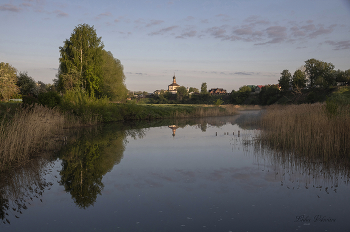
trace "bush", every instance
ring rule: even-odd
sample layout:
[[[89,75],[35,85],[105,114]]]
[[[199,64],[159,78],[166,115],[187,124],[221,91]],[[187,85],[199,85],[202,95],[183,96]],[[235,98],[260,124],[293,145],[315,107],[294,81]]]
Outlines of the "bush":
[[[39,103],[38,99],[35,97],[30,95],[28,96],[23,96],[22,101],[24,106],[31,106],[37,103]]]
[[[45,92],[39,94],[38,99],[39,103],[50,108],[53,108],[57,106],[61,103],[61,99],[60,95],[57,92],[51,91],[43,93]]]

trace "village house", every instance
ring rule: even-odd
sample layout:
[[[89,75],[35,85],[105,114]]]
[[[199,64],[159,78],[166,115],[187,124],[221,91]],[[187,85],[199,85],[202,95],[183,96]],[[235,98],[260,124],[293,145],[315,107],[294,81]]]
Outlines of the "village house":
[[[208,91],[210,93],[208,94],[214,95],[218,95],[227,94],[227,91],[221,88],[213,88]]]

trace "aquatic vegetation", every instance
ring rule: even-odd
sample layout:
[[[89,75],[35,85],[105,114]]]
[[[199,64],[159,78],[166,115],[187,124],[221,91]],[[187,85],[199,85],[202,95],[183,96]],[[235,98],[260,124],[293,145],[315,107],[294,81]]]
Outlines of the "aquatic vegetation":
[[[335,158],[349,158],[350,150],[350,105],[342,105],[338,107],[329,109],[330,107],[326,104],[317,103],[313,104],[308,104],[285,106],[272,106],[268,108],[262,117],[260,123],[263,130],[259,135],[257,141],[274,149],[291,152],[295,154],[304,155],[315,158],[320,158],[324,161]],[[330,117],[330,112],[332,116]]]

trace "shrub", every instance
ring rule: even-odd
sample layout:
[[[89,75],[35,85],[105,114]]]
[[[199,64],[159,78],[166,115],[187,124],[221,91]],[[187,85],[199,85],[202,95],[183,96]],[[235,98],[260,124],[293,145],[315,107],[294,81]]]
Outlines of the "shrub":
[[[53,108],[57,106],[61,103],[61,99],[60,95],[57,92],[51,91],[47,92],[43,92],[39,94],[38,99],[39,103],[50,108]]]
[[[37,103],[39,103],[38,99],[36,97],[29,95],[27,96],[23,96],[22,101],[24,106],[32,106]]]

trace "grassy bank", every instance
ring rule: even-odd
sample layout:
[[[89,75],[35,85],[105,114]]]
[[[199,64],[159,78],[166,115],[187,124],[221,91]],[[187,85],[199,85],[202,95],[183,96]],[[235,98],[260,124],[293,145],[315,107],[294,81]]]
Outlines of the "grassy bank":
[[[237,112],[234,106],[227,106],[221,107],[213,106],[169,105],[151,105],[121,104],[111,103],[106,99],[98,99],[90,98],[82,93],[73,93],[75,94],[65,96],[59,106],[51,109],[37,104],[29,107],[24,107],[17,103],[0,103],[0,171],[8,169],[12,167],[28,161],[31,157],[41,151],[43,146],[48,150],[55,141],[64,139],[64,128],[79,127],[79,126],[92,125],[103,122],[107,122],[141,120],[187,118],[232,115]]]
[[[350,104],[341,104],[334,99],[330,99],[325,103],[306,104],[285,106],[276,105],[268,107],[260,122],[260,124],[263,129],[257,140],[263,145],[266,145],[271,148],[280,151],[290,153],[308,158],[317,158],[326,161],[335,158],[349,158],[350,150]]]
[[[65,94],[60,105],[60,109],[65,112],[68,112],[79,117],[83,121],[90,122],[88,121],[107,122],[139,120],[146,120],[171,118],[201,117],[234,115],[237,111],[234,106],[230,105],[220,106],[196,105],[158,104],[154,105],[150,104],[125,104],[111,103],[106,99],[98,99],[92,98],[82,92],[72,91]]]

